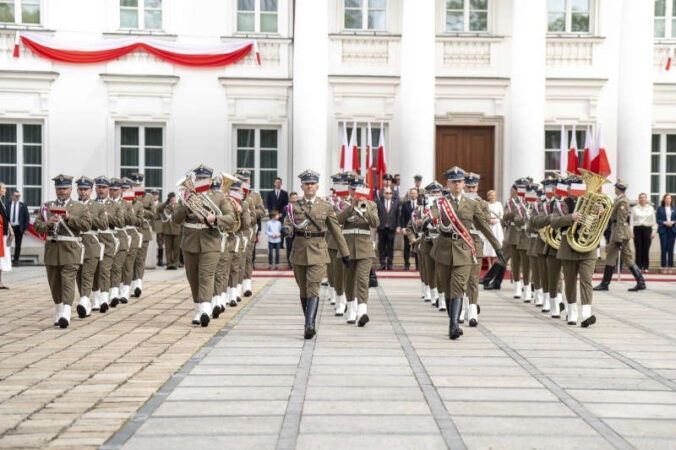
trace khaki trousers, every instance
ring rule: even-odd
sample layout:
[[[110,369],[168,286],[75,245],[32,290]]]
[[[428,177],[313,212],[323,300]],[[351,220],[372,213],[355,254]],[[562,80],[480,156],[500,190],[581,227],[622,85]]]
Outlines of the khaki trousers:
[[[180,235],[174,235],[164,234],[164,243],[166,263],[167,267],[178,267],[179,261],[180,239]]]
[[[538,264],[538,256],[528,256],[529,261],[529,265],[531,268],[531,276],[534,289],[538,289],[542,288],[542,280],[540,267]]]
[[[331,261],[331,267],[333,274],[333,284],[332,285],[336,291],[336,295],[342,295],[345,293],[346,277],[346,269],[338,250],[329,249],[329,253]]]
[[[79,267],[76,279],[79,292],[81,296],[91,297],[92,288],[99,261],[99,258],[86,258]]]
[[[119,250],[117,254],[113,257],[113,261],[111,267],[111,272],[110,283],[111,287],[119,287],[122,281],[122,277],[123,269],[127,256],[128,250]]]
[[[629,267],[634,265],[634,260],[633,253],[630,246],[629,240],[625,240],[620,243],[613,243],[609,244],[606,248],[606,265],[612,266],[616,266],[618,254],[621,254],[621,262],[625,267]]]
[[[546,264],[547,280],[547,290],[552,298],[559,294],[561,291],[561,260],[558,260],[555,255],[545,257]]]
[[[455,266],[450,266],[450,296],[446,297],[449,299],[458,298],[462,298],[468,283],[470,276],[472,265]]]
[[[216,269],[214,281],[214,295],[218,295],[226,292],[228,285],[231,263],[232,261],[231,254],[226,247],[225,251],[219,254],[219,258]]]
[[[135,262],[139,249],[134,247],[133,249],[128,250],[124,263],[122,270],[122,284],[126,285],[130,285],[133,280],[134,270],[134,266]]]
[[[372,263],[371,257],[366,259],[350,260],[349,266],[346,271],[346,278],[345,291],[348,302],[356,298],[359,304],[364,303],[368,303],[369,289],[369,276]]]
[[[137,254],[134,262],[133,279],[142,279],[144,274],[146,259],[149,245],[149,241],[143,241],[141,248],[137,250]]]
[[[293,264],[293,270],[295,279],[300,291],[300,297],[305,299],[319,296],[320,284],[326,270],[326,264],[310,265],[301,265]]]
[[[437,276],[435,270],[435,265],[436,263],[434,259],[431,255],[432,241],[424,241],[422,245],[426,248],[423,253],[423,258],[425,261],[425,283],[432,289],[437,288]]]
[[[519,250],[517,249],[513,255],[512,264],[512,268],[517,267],[514,271],[514,281],[518,281],[523,280],[524,286],[530,283],[530,262],[529,257],[527,254],[527,250]]]
[[[562,264],[565,283],[565,293],[568,304],[576,303],[576,288],[578,274],[580,281],[580,288],[581,304],[588,305],[592,304],[592,297],[593,293],[592,284],[592,277],[596,262],[594,258],[589,260],[571,261],[563,260]]]
[[[253,271],[253,257],[255,250],[256,242],[256,234],[254,231],[251,238],[248,243],[246,251],[245,269],[243,279],[251,279]]]
[[[98,291],[104,292],[109,290],[111,285],[111,273],[113,261],[113,256],[104,254],[103,259],[98,262],[97,268],[95,273],[93,286],[93,290]]]
[[[477,304],[478,300],[479,292],[479,287],[478,289],[479,282],[482,263],[482,259],[477,254],[477,264],[472,264],[466,291],[468,299],[470,304]]]
[[[191,290],[194,303],[210,302],[213,296],[214,288],[214,281],[216,269],[220,256],[220,252],[192,253],[192,252],[183,251],[186,274]]]
[[[67,305],[72,305],[75,295],[76,279],[79,267],[78,263],[58,266],[46,265],[47,278],[53,300],[55,304],[63,303]]]

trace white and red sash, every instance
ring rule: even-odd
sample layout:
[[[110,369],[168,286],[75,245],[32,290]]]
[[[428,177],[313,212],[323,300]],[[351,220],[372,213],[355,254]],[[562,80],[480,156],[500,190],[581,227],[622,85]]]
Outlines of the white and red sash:
[[[461,236],[464,242],[469,245],[471,250],[473,263],[477,264],[475,245],[469,233],[457,216],[450,203],[444,196],[438,202],[439,207],[449,220],[454,232]]]

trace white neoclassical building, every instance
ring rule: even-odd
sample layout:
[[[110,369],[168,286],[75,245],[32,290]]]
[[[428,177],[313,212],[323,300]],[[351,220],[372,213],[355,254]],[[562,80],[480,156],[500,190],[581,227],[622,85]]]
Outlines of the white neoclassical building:
[[[52,196],[49,179],[56,174],[119,175],[138,168],[148,175],[147,185],[169,192],[180,174],[202,162],[229,172],[240,166],[254,169],[254,187],[269,190],[276,175],[282,177],[288,190],[298,187],[295,175],[307,167],[326,175],[338,170],[343,121],[357,122],[359,145],[366,144],[366,124],[372,122],[375,144],[382,121],[385,130],[388,170],[400,173],[405,186],[416,172],[430,180],[454,163],[482,174],[484,190],[496,187],[502,195],[515,177],[530,175],[536,178],[558,169],[560,127],[577,128],[577,141],[582,146],[588,125],[594,134],[599,127],[614,175],[629,182],[630,194],[676,192],[676,71],[664,71],[669,48],[676,42],[676,14],[671,1],[659,0],[143,0],[0,0],[0,180],[19,189],[31,207]],[[220,68],[189,68],[168,63],[140,51],[107,63],[80,65],[51,62],[22,47],[20,59],[12,56],[16,30],[29,30],[62,39],[83,42],[139,35],[180,43],[208,44],[257,39],[263,65],[257,66],[252,55],[233,65]]]

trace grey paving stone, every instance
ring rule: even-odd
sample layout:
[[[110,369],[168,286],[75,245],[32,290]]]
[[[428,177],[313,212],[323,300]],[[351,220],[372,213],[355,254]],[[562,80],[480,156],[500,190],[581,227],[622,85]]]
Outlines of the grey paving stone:
[[[238,416],[202,417],[182,417],[167,418],[163,417],[159,418],[150,417],[136,433],[140,436],[155,436],[162,438],[177,435],[188,435],[198,433],[204,433],[212,435],[219,434],[235,434],[253,430],[257,433],[266,434],[277,433],[280,428],[283,416],[247,416],[243,415]]]
[[[329,433],[349,435],[360,433],[415,433],[438,434],[438,428],[432,416],[403,416],[383,415],[360,416],[346,415],[339,416],[333,415],[311,415],[305,414],[302,419],[300,427],[300,434],[309,433],[315,434],[320,433]]]
[[[244,435],[240,434],[214,435],[202,436],[193,434],[193,435],[176,436],[159,438],[155,436],[136,436],[125,444],[122,448],[126,450],[185,450],[187,446],[194,449],[207,450],[212,449],[216,450],[221,449],[274,449],[277,438],[277,433],[272,433],[268,435]]]
[[[203,388],[195,387],[178,387],[169,395],[168,399],[176,401],[181,400],[188,400],[192,401],[205,400],[241,400],[245,399],[258,400],[283,400],[287,399],[292,387],[257,387],[229,387],[215,388],[207,387]]]
[[[244,401],[238,400],[216,401],[202,402],[168,401],[161,404],[154,414],[158,416],[186,416],[190,417],[203,416],[217,416],[228,415],[232,416],[249,415],[283,415],[285,411],[287,403],[286,399],[282,400],[250,400]]]
[[[440,435],[407,435],[365,434],[363,433],[358,436],[352,435],[315,435],[303,434],[299,435],[296,448],[300,450],[349,448],[350,449],[368,449],[411,450],[415,449],[426,450],[448,449]]]
[[[230,375],[222,374],[220,375],[204,375],[196,376],[188,375],[181,383],[181,387],[224,387],[247,386],[292,386],[294,377],[292,375],[274,375],[260,376],[253,374],[245,376],[237,375]]]
[[[347,387],[330,387],[308,386],[305,398],[306,400],[390,400],[394,398],[398,400],[408,400],[423,401],[424,399],[422,392],[418,387],[395,387],[357,387],[353,386]]]
[[[429,414],[429,409],[427,405],[424,401],[400,401],[396,400],[388,401],[370,401],[338,400],[326,401],[306,400],[303,409],[303,414],[397,414],[401,415],[412,414]]]

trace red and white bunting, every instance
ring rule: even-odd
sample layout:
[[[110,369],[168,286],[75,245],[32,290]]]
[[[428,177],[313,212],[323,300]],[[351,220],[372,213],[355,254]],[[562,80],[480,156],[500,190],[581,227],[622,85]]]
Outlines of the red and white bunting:
[[[232,190],[226,195],[230,198],[234,199],[237,203],[241,203],[242,199],[243,201],[243,196],[241,192],[237,191],[232,191]]]
[[[141,187],[138,187],[134,188],[134,193],[136,197],[141,197],[145,195],[145,190]]]
[[[251,186],[249,183],[241,182],[241,188],[244,195],[248,194],[248,193],[250,190]]]
[[[351,151],[350,159],[351,163],[350,165],[346,165],[348,169],[353,171],[356,173],[360,173],[359,156],[359,149],[357,143],[357,125],[356,121],[353,121],[353,125],[350,137],[350,142],[349,147]]]
[[[134,194],[135,193],[131,190],[126,190],[122,192],[122,198],[125,200],[129,201],[133,201],[135,197]]]
[[[528,202],[535,202],[537,199],[537,192],[533,190],[527,190],[525,194],[525,200]]]
[[[385,144],[383,123],[381,121],[380,125],[380,129],[378,149],[378,153],[376,166],[377,188],[382,190],[383,186],[383,176],[386,172],[386,167]]]
[[[545,192],[547,197],[553,197],[555,194],[555,186],[551,184],[550,184],[545,187]]]

